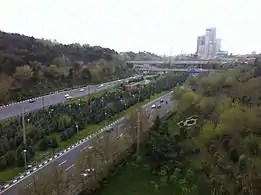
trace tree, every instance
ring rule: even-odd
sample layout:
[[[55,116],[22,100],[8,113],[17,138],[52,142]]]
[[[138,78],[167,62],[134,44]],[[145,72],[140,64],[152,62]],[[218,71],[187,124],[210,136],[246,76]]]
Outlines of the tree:
[[[31,67],[28,65],[23,65],[25,66],[16,67],[16,72],[15,70],[14,76],[20,81],[22,81],[30,79],[33,75],[33,73]]]
[[[33,177],[32,182],[31,181],[30,185],[24,186],[25,187],[21,189],[20,192],[23,195],[48,195],[52,194],[53,190],[49,185],[52,184],[48,182],[51,180],[46,180],[46,176],[48,175],[42,174],[38,174],[38,175]],[[50,178],[49,176],[48,178]]]
[[[12,79],[6,75],[5,74],[1,74],[0,77],[0,102],[2,102],[6,103],[8,101],[10,94],[10,90],[12,86]]]
[[[89,82],[93,81],[92,80],[92,76],[90,71],[88,67],[84,67],[86,68],[83,68],[82,75],[83,79],[85,79]]]

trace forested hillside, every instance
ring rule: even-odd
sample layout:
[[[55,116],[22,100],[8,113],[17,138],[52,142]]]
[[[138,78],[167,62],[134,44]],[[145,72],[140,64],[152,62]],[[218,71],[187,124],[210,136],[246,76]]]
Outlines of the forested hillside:
[[[75,44],[65,45],[52,41],[30,37],[23,35],[11,33],[7,33],[0,31],[0,104],[6,103],[10,101],[14,101],[26,98],[32,96],[36,96],[50,91],[86,84],[93,82],[96,83],[123,76],[126,71],[123,71],[124,67],[124,63],[119,60],[119,56],[117,52],[108,48],[104,48],[97,46],[92,47],[88,45],[83,45]]]

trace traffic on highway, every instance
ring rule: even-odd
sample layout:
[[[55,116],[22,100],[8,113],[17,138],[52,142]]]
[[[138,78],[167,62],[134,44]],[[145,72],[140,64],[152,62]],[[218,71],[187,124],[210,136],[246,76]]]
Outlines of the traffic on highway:
[[[106,89],[113,87],[122,82],[129,79],[130,78],[128,78],[120,80],[112,81],[98,85],[90,85],[85,87],[59,92],[54,93],[47,95],[31,99],[13,103],[8,105],[1,106],[0,109],[0,121],[4,120],[21,115],[22,113],[26,113],[31,112],[44,107],[60,103],[66,101],[67,101],[73,98],[78,98],[84,96]]]
[[[52,167],[57,165],[61,166],[67,170],[73,168],[77,156],[81,151],[90,146],[91,141],[94,137],[98,136],[102,137],[104,133],[109,130],[113,130],[118,129],[115,132],[117,136],[124,134],[124,133],[120,125],[122,125],[122,121],[126,119],[126,117],[123,117],[110,124],[96,132],[80,140],[76,143],[61,151],[57,153],[53,156],[49,158],[44,160],[40,163],[30,167],[28,170],[20,174],[12,180],[8,182],[1,186],[0,190],[0,194],[5,195],[19,195],[19,190],[24,187],[32,184],[33,179],[42,172],[50,171]],[[150,102],[142,107],[147,115],[149,116],[150,120],[154,120],[158,114],[161,118],[163,116],[172,109],[171,99],[173,91],[168,93],[155,100]],[[69,92],[64,92],[63,96],[67,94]],[[108,84],[103,84],[104,86],[108,86]]]

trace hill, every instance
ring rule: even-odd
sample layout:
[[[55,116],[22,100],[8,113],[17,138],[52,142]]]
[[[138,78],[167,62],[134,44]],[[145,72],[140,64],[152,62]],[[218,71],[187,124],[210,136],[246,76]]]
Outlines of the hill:
[[[101,82],[121,76],[124,76],[123,64],[119,59],[118,53],[112,49],[95,46],[75,44],[64,45],[55,41],[51,41],[43,39],[39,39],[15,33],[8,33],[0,31],[0,104],[1,104],[43,94],[50,91],[91,83]]]

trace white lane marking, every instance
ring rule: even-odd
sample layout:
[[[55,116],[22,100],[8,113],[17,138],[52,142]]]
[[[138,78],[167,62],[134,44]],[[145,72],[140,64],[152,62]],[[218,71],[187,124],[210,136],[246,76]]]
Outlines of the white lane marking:
[[[66,168],[65,171],[67,171],[73,167],[74,167],[74,164],[72,164],[72,165]]]
[[[67,162],[67,160],[65,160],[62,162],[57,166],[60,166]]]
[[[26,184],[26,188],[28,188],[34,183],[32,182],[27,185]]]
[[[79,151],[81,152],[83,151],[88,147],[84,147],[84,148]]]

